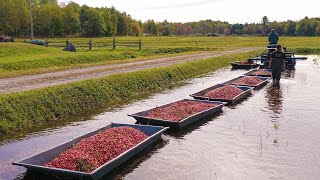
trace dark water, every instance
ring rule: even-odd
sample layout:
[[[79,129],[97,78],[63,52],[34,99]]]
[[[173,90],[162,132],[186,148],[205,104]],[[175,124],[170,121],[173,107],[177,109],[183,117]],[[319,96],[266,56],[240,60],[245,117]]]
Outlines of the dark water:
[[[254,91],[252,96],[236,106],[225,107],[223,113],[186,128],[181,132],[168,132],[163,137],[163,141],[146,150],[108,175],[105,179],[111,178],[124,179],[205,179],[287,179],[291,180],[298,179],[308,180],[320,178],[320,93],[320,56],[310,56],[308,61],[298,61],[296,71],[284,72],[280,88],[275,88],[270,84],[258,91]],[[134,119],[127,115],[189,97],[188,95],[211,86],[231,79],[245,73],[245,71],[231,71],[227,68],[208,76],[191,80],[191,84],[161,93],[146,99],[115,110],[97,115],[86,121],[75,122],[59,128],[51,129],[28,135],[25,139],[10,140],[0,145],[0,179],[45,179],[35,174],[24,175],[26,169],[10,165],[12,162],[42,151],[73,138],[113,122],[126,123],[135,123]]]

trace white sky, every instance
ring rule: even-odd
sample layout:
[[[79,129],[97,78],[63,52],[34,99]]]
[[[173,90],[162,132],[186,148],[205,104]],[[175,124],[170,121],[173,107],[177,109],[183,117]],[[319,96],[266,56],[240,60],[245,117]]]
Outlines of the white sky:
[[[168,0],[71,0],[74,1],[81,5],[86,4],[92,7],[99,7],[103,6],[110,7],[113,5],[117,10],[124,11],[131,15],[135,19],[145,21],[149,19],[153,19],[156,21],[161,21],[165,20],[172,22],[186,22],[203,20],[208,19],[226,21],[230,23],[260,23],[263,16],[268,16],[270,21],[275,21],[298,20],[302,19],[306,16],[311,17],[320,17],[320,0],[305,0],[301,1],[293,0],[279,0],[275,1],[259,0],[184,0],[180,1]],[[69,0],[59,0],[59,2],[68,2]]]

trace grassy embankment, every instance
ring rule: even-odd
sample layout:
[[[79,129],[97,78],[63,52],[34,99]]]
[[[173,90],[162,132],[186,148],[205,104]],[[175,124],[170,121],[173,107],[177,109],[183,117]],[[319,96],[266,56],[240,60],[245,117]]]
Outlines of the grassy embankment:
[[[21,75],[42,73],[75,68],[111,64],[116,64],[128,62],[147,60],[152,58],[169,56],[207,51],[221,51],[246,47],[265,47],[267,43],[267,37],[141,37],[143,44],[143,50],[140,51],[135,48],[126,48],[120,47],[113,51],[111,47],[105,48],[93,48],[90,52],[86,49],[80,48],[77,53],[65,52],[59,48],[49,47],[49,48],[21,43],[23,39],[18,39],[19,43],[0,43],[0,78],[17,76]],[[320,50],[320,37],[280,37],[280,43],[285,46],[288,47],[289,51],[294,50],[299,53],[318,53]],[[118,37],[117,41],[137,41],[140,37]],[[68,40],[73,43],[84,42],[88,42],[88,38],[72,38]],[[112,38],[94,38],[92,42],[98,42],[111,41]],[[51,42],[65,42],[65,39],[47,39]]]
[[[234,55],[229,55],[202,60],[165,67],[156,68],[133,72],[114,75],[98,79],[90,80],[64,85],[12,94],[9,94],[0,96],[0,133],[16,132],[21,129],[29,129],[47,122],[57,121],[64,117],[87,112],[85,111],[103,107],[113,107],[118,104],[128,103],[164,89],[180,81],[196,77],[213,71],[229,65],[230,62],[242,60],[257,55],[259,51],[244,53]]]

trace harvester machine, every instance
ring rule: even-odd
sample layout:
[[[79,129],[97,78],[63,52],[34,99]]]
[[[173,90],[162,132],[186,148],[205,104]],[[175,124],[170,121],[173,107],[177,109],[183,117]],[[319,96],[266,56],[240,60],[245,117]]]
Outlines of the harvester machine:
[[[260,63],[260,67],[259,68],[263,69],[268,68],[271,55],[276,49],[277,44],[270,44],[272,45],[268,45],[265,51],[261,53],[258,57],[253,58],[249,58],[248,61],[255,61],[257,64]],[[286,69],[295,69],[296,61],[299,60],[305,60],[308,58],[300,56],[298,57],[292,52],[288,52],[286,47],[283,47],[283,52],[284,52],[286,57],[285,62]]]

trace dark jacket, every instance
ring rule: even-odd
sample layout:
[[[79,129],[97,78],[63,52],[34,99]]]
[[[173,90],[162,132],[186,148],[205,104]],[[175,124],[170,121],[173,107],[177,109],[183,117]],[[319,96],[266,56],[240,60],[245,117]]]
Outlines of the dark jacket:
[[[269,43],[272,44],[277,44],[279,37],[278,39],[278,34],[274,32],[271,32],[269,35]]]
[[[280,51],[276,51],[271,54],[272,62],[271,64],[272,68],[272,69],[277,68],[279,68],[281,71],[281,69],[283,66],[285,62],[285,58],[286,58],[284,53]]]

